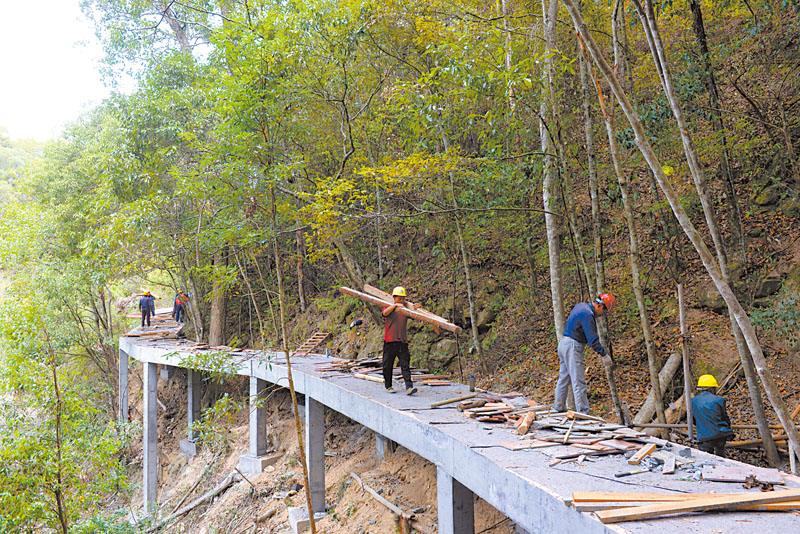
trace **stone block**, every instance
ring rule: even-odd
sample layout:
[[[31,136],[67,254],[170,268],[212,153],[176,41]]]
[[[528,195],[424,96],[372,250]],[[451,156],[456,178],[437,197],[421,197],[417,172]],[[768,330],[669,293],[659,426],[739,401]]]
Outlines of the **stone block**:
[[[282,455],[278,453],[255,457],[248,454],[240,456],[239,459],[238,466],[239,470],[246,474],[257,474],[263,472],[266,467],[275,463]]]
[[[192,457],[198,454],[198,450],[196,442],[186,439],[182,439],[179,444],[179,449],[181,453],[188,457]]]
[[[306,507],[287,507],[288,521],[294,534],[300,534],[310,527],[310,521],[308,512]],[[325,517],[327,514],[323,512],[319,512],[314,514],[315,521],[318,521]]]

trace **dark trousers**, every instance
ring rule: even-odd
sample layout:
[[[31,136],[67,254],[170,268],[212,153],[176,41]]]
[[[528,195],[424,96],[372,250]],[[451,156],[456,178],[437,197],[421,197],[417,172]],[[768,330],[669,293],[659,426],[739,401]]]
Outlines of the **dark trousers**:
[[[395,359],[399,359],[399,364],[404,381],[407,389],[413,387],[413,383],[411,379],[410,364],[410,354],[408,348],[408,343],[398,342],[384,342],[383,349],[382,367],[385,385],[386,389],[392,386],[392,378]]]
[[[698,448],[702,451],[714,454],[721,457],[726,458],[725,445],[728,439],[727,437],[722,437],[724,438],[719,438],[705,441],[698,443]]]
[[[179,304],[175,304],[173,311],[173,316],[176,321],[180,323],[184,322],[185,318],[185,312],[184,305]]]
[[[144,327],[146,322],[146,326],[150,326],[151,311],[148,307],[147,309],[142,309],[141,312],[141,326]]]

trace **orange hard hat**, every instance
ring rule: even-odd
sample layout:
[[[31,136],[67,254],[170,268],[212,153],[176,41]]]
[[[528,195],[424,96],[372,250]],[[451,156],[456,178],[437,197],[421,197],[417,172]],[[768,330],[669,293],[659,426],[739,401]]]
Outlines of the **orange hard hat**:
[[[611,311],[616,304],[616,299],[612,294],[608,293],[601,293],[594,301],[603,306],[606,311]]]

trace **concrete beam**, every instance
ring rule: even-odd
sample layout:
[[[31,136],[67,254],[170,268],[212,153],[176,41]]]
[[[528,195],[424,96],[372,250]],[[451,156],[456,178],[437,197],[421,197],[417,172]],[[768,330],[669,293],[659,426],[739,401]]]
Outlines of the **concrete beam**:
[[[157,364],[145,362],[144,367],[143,392],[144,401],[143,416],[143,498],[145,510],[154,510],[157,505],[158,488],[157,469],[158,457],[157,446],[158,442],[157,427],[157,383],[158,379]]]
[[[120,348],[119,353],[118,378],[119,393],[118,394],[118,418],[120,422],[128,422],[129,418],[129,387],[128,383],[129,375],[129,354]]]
[[[324,444],[325,435],[324,420],[324,412],[325,406],[307,395],[305,406],[305,433],[306,457],[309,479],[312,507],[315,514],[326,511],[325,498],[325,467]]]
[[[378,462],[382,461],[383,459],[392,454],[393,454],[396,449],[397,445],[396,443],[382,435],[375,433],[376,443],[376,458]]]
[[[197,447],[195,442],[198,432],[191,429],[192,424],[200,420],[201,414],[201,399],[203,391],[202,372],[191,369],[187,369],[187,438],[181,441],[179,445],[181,452],[187,456],[195,456],[197,453]]]
[[[474,534],[474,508],[473,504],[474,498],[473,493],[443,470],[437,466],[437,490],[438,512],[438,534]]]

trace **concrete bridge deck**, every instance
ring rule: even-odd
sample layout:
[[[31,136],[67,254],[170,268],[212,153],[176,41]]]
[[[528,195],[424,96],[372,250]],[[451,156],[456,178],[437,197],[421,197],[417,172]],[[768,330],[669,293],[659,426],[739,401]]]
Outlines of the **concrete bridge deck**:
[[[790,512],[741,512],[707,513],[604,525],[592,513],[581,513],[566,504],[574,491],[604,491],[682,493],[745,493],[740,484],[685,480],[680,473],[668,477],[659,473],[645,473],[617,480],[613,474],[631,468],[621,455],[600,457],[581,466],[573,463],[548,467],[550,457],[540,449],[511,451],[498,444],[518,438],[510,429],[466,418],[452,406],[430,409],[430,403],[467,393],[465,385],[425,387],[416,396],[386,393],[381,384],[319,371],[315,367],[332,360],[313,354],[293,360],[292,367],[296,391],[305,395],[306,443],[313,511],[325,511],[324,408],[334,410],[376,432],[379,448],[388,438],[437,465],[439,534],[473,534],[473,494],[479,496],[511,519],[522,533],[602,533],[611,532],[652,533],[654,528],[671,533],[696,532],[718,533],[773,532],[800,532],[800,517]],[[127,382],[129,357],[144,363],[144,498],[146,507],[157,502],[157,364],[180,367],[192,342],[126,337],[120,338],[120,413],[127,418]],[[250,377],[251,400],[269,383],[289,387],[283,353],[263,352],[254,357],[232,354],[238,374]],[[267,412],[256,408],[251,410],[249,454],[242,457],[242,462],[257,470],[266,446],[264,431]],[[188,370],[189,421],[199,417],[200,372]],[[742,466],[738,461],[726,460],[692,449],[695,460],[719,465]],[[795,478],[787,477],[787,487],[800,487]]]

